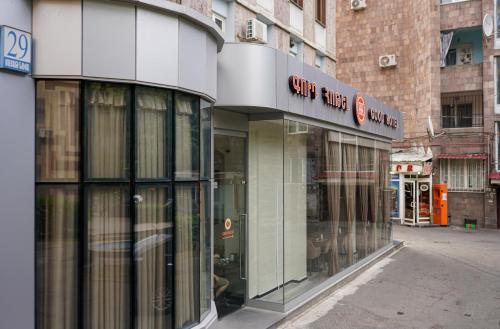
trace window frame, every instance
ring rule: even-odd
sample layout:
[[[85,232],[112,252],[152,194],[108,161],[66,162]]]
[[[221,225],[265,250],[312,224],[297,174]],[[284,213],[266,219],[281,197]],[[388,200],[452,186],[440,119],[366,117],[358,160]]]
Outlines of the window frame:
[[[485,189],[485,181],[486,165],[484,160],[478,159],[440,159],[440,180],[448,185],[448,189],[450,192],[483,193]],[[463,186],[451,186],[453,161],[454,162],[462,167],[459,168],[462,173],[454,173],[454,176],[463,174]],[[473,175],[475,169],[477,171],[476,175],[477,183],[478,183],[476,187],[470,187],[469,184],[474,180],[470,178],[471,171]],[[476,167],[473,169],[473,165]]]
[[[326,0],[316,0],[315,5],[315,21],[320,25],[326,28],[326,8],[327,8],[326,4]]]
[[[226,17],[223,16],[214,11],[212,11],[212,21],[219,27],[216,20],[217,20],[221,21],[221,25],[220,28],[223,33],[227,32],[226,31]]]
[[[35,79],[35,100],[38,105],[39,90],[36,84],[40,81],[78,82],[79,108],[78,118],[79,132],[78,180],[67,180],[49,181],[40,179],[37,172],[35,178],[35,191],[46,186],[76,186],[77,196],[78,263],[77,268],[77,319],[79,324],[78,328],[83,328],[88,321],[85,317],[85,298],[88,288],[85,269],[88,259],[88,251],[87,242],[89,210],[87,204],[91,187],[95,186],[99,187],[110,186],[124,188],[128,196],[126,208],[128,213],[129,231],[131,242],[136,243],[136,234],[134,230],[137,220],[136,208],[134,202],[134,196],[137,190],[145,186],[162,186],[169,189],[173,200],[172,214],[174,241],[177,237],[175,230],[176,201],[175,186],[190,184],[196,187],[197,197],[201,198],[202,188],[209,191],[208,199],[212,202],[211,164],[212,158],[212,135],[205,146],[209,148],[208,170],[207,177],[201,177],[202,146],[198,145],[198,165],[200,172],[198,177],[175,179],[175,116],[176,112],[174,99],[176,95],[185,95],[191,97],[191,101],[196,103],[196,111],[200,110],[203,103],[200,96],[181,92],[173,89],[140,86],[136,84],[116,83],[101,81],[70,79]],[[125,87],[128,95],[126,107],[127,113],[127,139],[125,147],[127,152],[125,159],[128,173],[127,177],[113,178],[97,178],[87,177],[88,147],[87,137],[88,131],[88,104],[89,85],[93,83],[109,84]],[[160,179],[150,178],[137,178],[137,111],[136,100],[137,90],[141,88],[149,88],[160,90],[169,95],[171,106],[168,114],[168,122],[170,126],[166,135],[170,136],[167,145],[170,163],[168,167],[169,177]],[[136,292],[139,285],[136,281],[135,272],[137,268],[134,258],[134,248],[130,248],[129,257],[130,263],[127,267],[130,271],[130,281],[126,289],[130,297],[129,305],[130,313],[129,317],[131,326],[135,326],[137,318],[137,307]],[[199,291],[192,302],[197,306],[195,324],[200,323],[208,314],[206,310],[202,314],[201,303],[201,291]],[[171,308],[172,316],[171,325],[174,329],[176,318],[175,314],[176,310],[175,297],[176,289],[174,284],[172,289],[173,303]],[[201,262],[201,252],[208,252],[202,248],[199,227],[197,227],[198,253],[194,261]],[[35,299],[40,298],[38,280],[41,268],[35,266]],[[42,306],[35,303],[35,328],[40,329],[39,319]],[[35,242],[40,231],[39,218],[36,210],[33,218],[35,227]],[[198,144],[203,141],[201,125],[201,116],[198,114]],[[34,126],[35,138],[35,155],[39,152],[36,121]],[[201,288],[201,281],[206,279],[201,272],[196,274],[198,281],[197,286]],[[175,242],[172,249],[174,268],[177,264]],[[35,261],[37,264],[39,250],[35,243]],[[213,117],[210,109],[210,135],[212,132],[212,125]],[[212,219],[211,214],[206,220],[212,225]],[[40,204],[35,199],[35,211]],[[175,268],[171,280],[175,283]],[[201,205],[199,207],[197,216],[201,216]],[[210,272],[210,291],[213,289]],[[38,160],[35,156],[35,165],[38,165]],[[197,266],[201,270],[202,263]],[[211,238],[208,244],[212,245]],[[212,293],[208,298],[212,299]]]

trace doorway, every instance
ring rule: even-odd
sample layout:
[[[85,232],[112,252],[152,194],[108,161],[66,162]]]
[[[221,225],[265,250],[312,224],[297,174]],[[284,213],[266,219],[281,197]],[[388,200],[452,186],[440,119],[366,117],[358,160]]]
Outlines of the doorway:
[[[214,194],[214,297],[219,317],[222,317],[235,311],[245,304],[247,285],[246,277],[247,269],[246,259],[247,212],[247,169],[246,148],[247,140],[245,134],[224,134],[216,132],[214,136],[214,177],[215,181]]]
[[[408,224],[414,225],[415,221],[415,182],[413,181],[408,181],[404,182],[404,222]]]

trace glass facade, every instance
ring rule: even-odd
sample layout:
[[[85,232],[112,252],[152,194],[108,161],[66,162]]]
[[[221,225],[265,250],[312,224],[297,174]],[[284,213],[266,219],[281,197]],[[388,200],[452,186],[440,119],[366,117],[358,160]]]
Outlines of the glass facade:
[[[211,293],[210,188],[211,121],[209,109],[200,110],[200,99],[196,97],[163,89],[111,83],[41,80],[37,84],[36,113],[36,163],[37,329],[86,328],[125,329],[185,328],[198,323],[210,310]]]
[[[299,122],[282,119],[254,121],[249,122],[249,273],[249,299],[280,304],[285,304],[304,294],[341,271],[354,264],[390,243],[392,231],[390,218],[391,200],[389,165],[390,159],[389,144]]]

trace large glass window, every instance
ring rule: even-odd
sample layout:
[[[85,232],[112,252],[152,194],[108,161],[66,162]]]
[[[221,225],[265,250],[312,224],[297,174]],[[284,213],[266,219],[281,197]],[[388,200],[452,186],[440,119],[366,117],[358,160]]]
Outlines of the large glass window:
[[[129,87],[120,85],[97,83],[89,83],[86,88],[87,96],[85,100],[87,120],[87,129],[86,133],[87,139],[87,178],[113,179],[118,178],[127,178],[129,173],[128,149],[129,121],[130,94]]]
[[[161,329],[189,327],[198,322],[210,309],[211,292],[210,205],[211,120],[209,107],[200,113],[200,98],[163,89],[111,83],[55,81],[37,81],[36,154],[37,209],[36,214],[37,240],[37,325],[42,329],[76,328],[83,319],[83,328],[130,329]]]
[[[76,185],[59,186],[51,185],[38,186],[36,194],[37,236],[36,244],[37,250],[37,306],[38,310],[37,319],[37,329],[55,329],[76,328],[78,323],[78,301],[79,297],[78,282],[79,254],[78,255],[79,237],[78,204],[78,189]]]
[[[182,94],[177,94],[175,98],[175,123],[176,127],[175,140],[175,157],[176,161],[175,166],[175,177],[178,179],[198,179],[200,175],[200,166],[199,162],[200,158],[200,121],[199,102],[198,98]]]
[[[284,214],[283,218],[284,254],[284,303],[289,301],[323,282],[329,278],[366,257],[389,243],[391,238],[390,212],[389,175],[389,158],[388,145],[359,137],[293,121],[285,120],[284,167]]]
[[[37,88],[36,118],[37,156],[36,172],[38,180],[49,181],[78,181],[79,177],[80,143],[80,126],[79,122],[80,108],[80,90],[78,82],[44,81],[37,81]]]
[[[130,327],[131,311],[130,300],[130,250],[132,246],[132,239],[130,230],[131,226],[128,210],[128,193],[126,187],[116,186],[101,186],[95,185],[87,188],[86,201],[87,223],[85,266],[85,282],[84,321],[86,329],[94,329],[125,328]]]

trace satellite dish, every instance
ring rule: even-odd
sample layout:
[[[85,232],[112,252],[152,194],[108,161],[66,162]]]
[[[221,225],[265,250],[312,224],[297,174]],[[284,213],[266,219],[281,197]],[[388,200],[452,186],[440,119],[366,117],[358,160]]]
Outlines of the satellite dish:
[[[427,132],[429,136],[431,139],[435,137],[433,125],[431,118],[431,116],[428,116],[428,121],[427,126],[428,124],[427,131]]]
[[[494,32],[494,21],[493,17],[489,14],[487,14],[484,16],[483,23],[483,31],[484,35],[488,38],[492,36]]]

